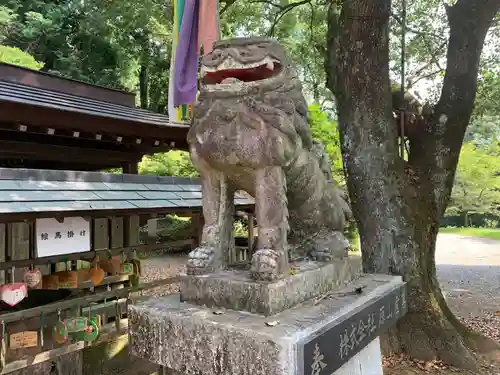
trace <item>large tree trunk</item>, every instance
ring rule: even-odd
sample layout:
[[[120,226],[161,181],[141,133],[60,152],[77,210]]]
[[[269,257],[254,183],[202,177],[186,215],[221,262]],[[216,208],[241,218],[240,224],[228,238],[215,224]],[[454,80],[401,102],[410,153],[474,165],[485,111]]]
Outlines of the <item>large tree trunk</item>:
[[[388,335],[384,348],[397,352],[402,351],[418,358],[428,360],[439,358],[451,364],[466,368],[475,368],[477,364],[473,350],[485,349],[489,341],[468,331],[448,309],[437,280],[434,254],[439,224],[450,196],[463,137],[472,112],[476,89],[479,59],[486,33],[493,17],[500,7],[500,0],[458,0],[455,5],[447,9],[450,31],[447,68],[441,97],[433,114],[423,122],[421,132],[412,135],[407,163],[399,157],[397,123],[393,120],[389,72],[389,38],[388,25],[391,8],[390,0],[349,0],[344,2],[340,15],[332,6],[329,13],[328,56],[327,68],[328,86],[337,96],[342,151],[351,204],[360,231],[364,271],[402,275],[408,284],[409,300],[409,312]]]

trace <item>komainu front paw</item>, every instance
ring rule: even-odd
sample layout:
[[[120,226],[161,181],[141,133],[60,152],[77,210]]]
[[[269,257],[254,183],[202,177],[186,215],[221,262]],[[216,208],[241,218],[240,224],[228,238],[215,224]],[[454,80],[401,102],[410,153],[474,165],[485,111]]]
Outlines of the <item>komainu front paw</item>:
[[[279,259],[281,255],[278,251],[267,249],[261,249],[254,253],[252,257],[251,270],[250,270],[252,278],[255,280],[264,281],[273,281],[279,278],[280,274],[279,269]]]
[[[188,256],[187,271],[187,275],[196,275],[214,272],[218,265],[216,263],[216,249],[212,247],[206,246],[201,246],[190,252]]]

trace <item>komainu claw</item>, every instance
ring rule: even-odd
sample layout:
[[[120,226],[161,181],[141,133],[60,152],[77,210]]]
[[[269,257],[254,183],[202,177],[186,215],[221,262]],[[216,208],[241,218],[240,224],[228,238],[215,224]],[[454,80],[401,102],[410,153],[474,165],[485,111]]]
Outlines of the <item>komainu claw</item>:
[[[252,257],[251,273],[252,277],[256,280],[265,281],[273,281],[279,278],[280,274],[279,269],[279,260],[280,254],[278,251],[267,249],[261,249],[254,253]]]
[[[187,275],[197,275],[212,272],[218,267],[215,263],[215,258],[216,250],[211,247],[203,246],[197,248],[189,253],[188,257],[187,270]]]

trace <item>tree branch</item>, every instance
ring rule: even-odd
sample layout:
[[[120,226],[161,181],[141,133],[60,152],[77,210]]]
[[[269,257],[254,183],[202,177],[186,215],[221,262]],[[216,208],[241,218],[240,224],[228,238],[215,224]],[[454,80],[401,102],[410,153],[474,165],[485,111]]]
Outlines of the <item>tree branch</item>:
[[[407,25],[406,26],[406,30],[416,35],[425,39],[429,36],[443,41],[447,41],[446,40],[442,35],[431,33],[423,32],[419,30],[413,28]],[[402,22],[402,21],[400,17],[396,14],[395,13],[391,13],[391,15],[401,26]]]
[[[261,3],[270,5],[279,9],[280,12],[288,11],[297,7],[300,6],[307,4],[311,2],[311,0],[303,0],[298,2],[292,3],[285,5],[278,4],[273,2],[269,0],[252,0],[251,3]]]
[[[476,92],[480,58],[486,35],[491,24],[500,7],[500,0],[458,0],[455,5],[446,7],[450,29],[450,34],[448,46],[446,70],[441,95],[432,117],[425,125],[417,139],[411,140],[411,151],[409,161],[418,167],[422,181],[433,181],[434,205],[438,213],[443,214],[450,196],[463,139],[473,111]]]
[[[440,72],[445,71],[444,70],[439,63],[438,58],[436,55],[439,52],[447,45],[447,41],[444,41],[437,49],[436,54],[432,54],[431,58],[429,63],[426,64],[416,71],[412,76],[408,78],[408,86],[410,87],[422,79],[431,77],[436,74]],[[419,77],[419,74],[423,72],[425,69],[429,68],[432,64],[436,65],[438,69],[437,71],[426,75],[422,77]],[[415,77],[416,81],[412,81]],[[428,50],[430,49],[429,47]]]
[[[295,3],[291,3],[286,5],[279,5],[272,2],[268,0],[255,0],[251,3],[265,3],[273,6],[279,8],[279,10],[275,17],[270,29],[269,35],[273,37],[276,27],[281,19],[288,13],[297,7],[307,4],[311,3],[312,0],[303,0]]]
[[[238,0],[226,0],[225,3],[224,7],[220,10],[220,15],[224,14],[230,6],[234,5]]]

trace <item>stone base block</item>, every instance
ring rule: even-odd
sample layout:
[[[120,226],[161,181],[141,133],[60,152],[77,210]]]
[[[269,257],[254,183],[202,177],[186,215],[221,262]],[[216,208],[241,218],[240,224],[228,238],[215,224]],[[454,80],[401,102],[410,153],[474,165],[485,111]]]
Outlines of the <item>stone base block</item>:
[[[383,375],[382,356],[380,345],[380,340],[378,337],[372,341],[363,349],[355,355],[335,372],[334,375]]]
[[[241,311],[227,310],[223,313],[209,308],[181,302],[178,295],[150,299],[128,306],[130,347],[132,354],[184,374],[201,375],[315,375],[339,374],[380,375],[382,368],[375,351],[379,334],[394,324],[406,311],[406,287],[400,277],[380,275],[363,275],[347,286],[329,294],[313,299],[270,317],[266,317]],[[370,359],[363,359],[368,352],[363,350],[368,350]],[[360,368],[367,368],[366,372],[358,372]],[[355,356],[362,351],[363,355]]]
[[[211,274],[195,276],[184,276],[181,281],[181,301],[199,305],[244,311],[269,316],[293,307],[300,303],[346,285],[360,275],[362,269],[360,257],[350,257],[341,260],[337,260],[327,263],[308,261],[298,262],[292,265],[293,273],[275,282],[258,282],[251,279],[249,271],[235,270],[222,271]]]

